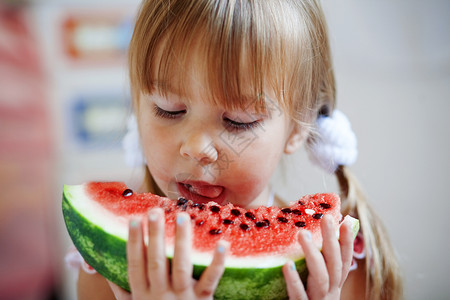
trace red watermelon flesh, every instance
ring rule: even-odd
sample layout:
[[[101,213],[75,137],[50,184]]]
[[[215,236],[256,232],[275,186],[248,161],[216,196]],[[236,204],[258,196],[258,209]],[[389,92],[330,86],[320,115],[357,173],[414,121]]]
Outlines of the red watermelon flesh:
[[[227,240],[230,244],[230,254],[236,256],[247,256],[250,252],[252,256],[271,254],[283,254],[294,255],[302,250],[296,241],[296,233],[303,228],[311,232],[316,243],[321,244],[320,221],[324,214],[333,215],[336,225],[340,218],[340,202],[338,196],[334,194],[321,194],[309,195],[291,204],[288,208],[268,207],[262,206],[255,209],[244,209],[230,204],[221,206],[214,202],[206,204],[198,204],[180,197],[178,201],[148,193],[134,193],[123,183],[111,182],[113,183],[91,182],[86,187],[87,193],[101,205],[115,215],[120,216],[124,223],[131,216],[144,215],[151,207],[159,207],[164,208],[166,219],[166,234],[169,244],[175,235],[175,217],[178,212],[185,211],[189,214],[194,225],[193,238],[193,248],[200,252],[213,250],[218,240]]]

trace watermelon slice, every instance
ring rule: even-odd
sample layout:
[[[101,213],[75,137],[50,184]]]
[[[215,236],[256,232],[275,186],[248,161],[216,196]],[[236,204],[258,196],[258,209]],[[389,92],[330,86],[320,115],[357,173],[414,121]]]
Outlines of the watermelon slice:
[[[215,299],[286,299],[287,295],[285,283],[281,268],[288,260],[293,260],[303,280],[305,280],[307,273],[303,252],[296,238],[298,230],[306,229],[311,232],[313,241],[320,247],[321,243],[320,220],[324,214],[332,215],[336,225],[341,220],[339,196],[332,194],[319,194],[306,196],[286,208],[270,207],[261,207],[247,210],[230,204],[221,206],[213,202],[206,204],[199,204],[183,198],[173,200],[148,193],[138,194],[129,189],[124,183],[114,182],[91,182],[81,185],[65,185],[62,204],[65,223],[73,242],[87,263],[103,276],[129,291],[127,271],[126,246],[129,218],[137,216],[143,216],[151,207],[160,207],[165,210],[166,224],[166,251],[169,258],[173,257],[173,247],[175,232],[175,217],[178,211],[185,211],[190,214],[193,231],[192,261],[194,265],[194,278],[199,278],[202,272],[211,261],[216,242],[221,239],[226,240],[230,243],[230,248],[226,261],[226,268],[215,294]],[[351,218],[355,237],[359,227],[358,220]]]

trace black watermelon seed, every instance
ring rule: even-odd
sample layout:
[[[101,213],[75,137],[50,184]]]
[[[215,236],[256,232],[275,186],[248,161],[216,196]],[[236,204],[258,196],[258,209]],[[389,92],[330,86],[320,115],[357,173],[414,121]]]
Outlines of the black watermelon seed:
[[[295,209],[291,211],[292,214],[297,215],[302,215],[302,213],[299,209]]]
[[[266,223],[261,221],[257,221],[255,225],[257,226],[255,227],[265,227]]]
[[[196,222],[197,227],[198,226],[202,226],[204,223],[204,221],[202,220],[200,220]]]
[[[220,207],[218,206],[211,206],[210,209],[213,213],[219,213],[220,211]]]
[[[281,223],[287,223],[288,221],[288,219],[284,217],[278,217],[277,220]]]
[[[182,197],[178,198],[177,204],[178,206],[185,205],[188,201],[188,200]]]
[[[213,235],[217,235],[221,233],[222,233],[221,229],[212,229],[208,232]]]
[[[193,220],[197,217],[195,215],[191,214],[190,216],[191,220]]]
[[[280,211],[286,214],[291,213],[291,209],[289,208],[284,208]]]
[[[322,213],[317,213],[315,214],[314,214],[311,216],[315,219],[320,219],[324,216],[323,215]]]
[[[265,228],[269,227],[270,222],[266,219],[262,221],[258,221],[255,223],[256,227],[263,228],[261,227]]]
[[[237,209],[232,209],[231,212],[232,215],[236,216],[240,216],[241,214],[241,212]]]
[[[306,223],[302,221],[297,221],[299,222],[295,222],[295,226],[300,227],[305,227],[306,225]]]
[[[331,205],[327,203],[321,203],[319,204],[322,208],[327,209],[331,208]]]
[[[134,192],[130,189],[125,189],[122,194],[124,197],[128,197],[132,195],[133,193]]]
[[[251,212],[246,212],[245,215],[246,217],[252,220],[255,220],[255,215]]]
[[[250,229],[248,225],[244,223],[241,223],[240,226],[241,229],[245,231],[248,231]]]
[[[221,222],[226,225],[230,225],[234,223],[234,221],[229,219],[225,219]]]
[[[197,203],[193,203],[192,202],[191,207],[195,208],[199,208],[201,204],[202,205],[204,204]]]
[[[300,201],[298,201],[298,204],[303,205],[304,205],[304,202]]]
[[[204,208],[204,204],[197,203],[193,203],[191,206],[191,207],[200,209],[201,210],[205,209]]]

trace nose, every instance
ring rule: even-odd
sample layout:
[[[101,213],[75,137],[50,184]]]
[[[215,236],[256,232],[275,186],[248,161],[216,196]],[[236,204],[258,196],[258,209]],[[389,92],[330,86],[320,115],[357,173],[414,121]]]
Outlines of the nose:
[[[182,143],[180,149],[180,153],[183,157],[195,160],[202,165],[205,165],[213,163],[217,161],[219,153],[211,138],[205,133],[200,131],[196,132],[189,132]]]

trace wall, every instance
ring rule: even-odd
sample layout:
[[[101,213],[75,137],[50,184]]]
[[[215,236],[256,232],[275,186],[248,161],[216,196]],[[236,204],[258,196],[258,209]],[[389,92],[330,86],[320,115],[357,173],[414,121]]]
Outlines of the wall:
[[[363,185],[372,204],[385,223],[398,255],[405,278],[405,299],[448,299],[450,295],[450,260],[446,257],[450,249],[449,226],[447,212],[450,208],[448,197],[448,186],[450,182],[450,119],[448,115],[450,108],[450,34],[449,1],[328,1],[324,2],[331,37],[337,82],[338,107],[347,114],[358,137],[360,155],[355,165],[351,168]],[[292,171],[289,181],[291,187],[282,192],[294,196],[298,194],[335,189],[334,178],[323,175],[308,163],[304,154],[300,153],[293,161],[302,164],[304,171]],[[294,182],[294,178],[301,182]]]

